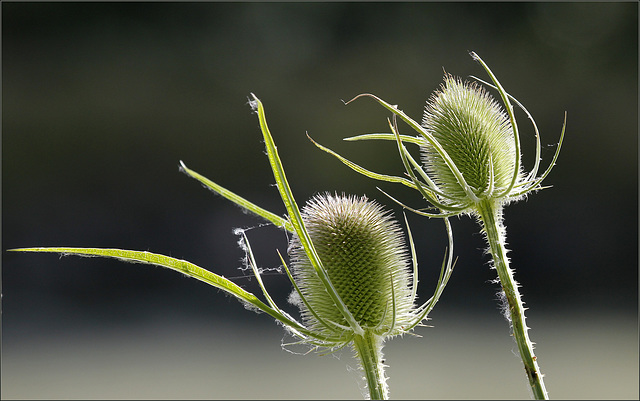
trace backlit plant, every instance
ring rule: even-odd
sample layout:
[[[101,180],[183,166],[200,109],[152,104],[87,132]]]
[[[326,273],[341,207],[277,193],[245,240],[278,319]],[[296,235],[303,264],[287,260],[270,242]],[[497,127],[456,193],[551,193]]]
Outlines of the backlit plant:
[[[256,205],[191,170],[181,163],[181,170],[215,192],[293,234],[289,246],[291,270],[281,256],[281,261],[294,289],[290,298],[300,309],[301,321],[296,320],[278,306],[265,288],[246,234],[241,232],[243,246],[247,253],[247,262],[255,276],[264,296],[264,301],[227,279],[189,262],[154,253],[117,249],[56,247],[14,249],[26,252],[51,252],[83,256],[99,256],[119,259],[128,262],[151,264],[176,270],[227,292],[252,308],[266,313],[277,320],[302,343],[308,344],[314,348],[332,351],[347,346],[352,347],[364,373],[369,396],[373,399],[385,399],[388,395],[382,352],[384,341],[389,338],[411,332],[426,319],[438,300],[452,272],[453,240],[448,220],[444,220],[449,242],[449,251],[445,256],[433,297],[421,304],[417,305],[417,263],[410,231],[407,224],[409,248],[405,242],[402,229],[393,217],[378,204],[363,197],[323,194],[315,196],[300,211],[290,188],[274,142],[267,125],[263,105],[253,94],[250,104],[257,113],[269,160],[279,192],[287,211],[287,217],[283,218]]]
[[[367,134],[345,139],[350,141],[365,140],[391,140],[396,142],[407,176],[403,177],[380,174],[366,169],[316,143],[319,148],[333,155],[359,173],[378,180],[403,184],[418,191],[432,207],[425,209],[415,209],[396,201],[406,208],[428,217],[447,217],[464,214],[472,215],[477,219],[486,238],[506,301],[506,310],[533,394],[537,398],[544,399],[548,396],[525,321],[523,303],[507,256],[505,228],[503,222],[503,207],[543,188],[541,184],[551,171],[558,157],[565,131],[566,115],[557,149],[547,169],[538,176],[541,149],[539,132],[535,122],[523,105],[505,91],[493,73],[480,57],[472,52],[471,57],[480,63],[492,80],[493,85],[474,77],[478,81],[498,90],[506,111],[478,83],[466,83],[446,73],[441,89],[433,94],[427,104],[421,125],[398,108],[371,94],[358,95],[354,100],[365,95],[372,98],[394,114],[389,123],[391,134]],[[520,138],[511,100],[524,111],[532,123],[536,138],[536,154],[533,169],[527,173],[522,170]],[[415,137],[400,134],[397,123],[397,116],[418,133]],[[406,150],[405,143],[417,145],[421,152],[421,164]]]

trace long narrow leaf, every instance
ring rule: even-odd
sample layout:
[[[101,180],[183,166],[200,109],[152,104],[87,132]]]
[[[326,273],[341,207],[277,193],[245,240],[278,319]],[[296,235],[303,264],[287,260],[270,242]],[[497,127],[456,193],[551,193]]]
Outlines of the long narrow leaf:
[[[246,248],[247,257],[247,261],[251,268],[261,289],[271,308],[283,315],[283,313],[273,300],[273,299],[268,292],[262,280],[261,274],[256,262],[248,239],[245,233],[242,231],[242,239]]]
[[[390,199],[396,203],[400,206],[416,214],[424,216],[431,218],[436,218],[451,217],[459,214],[463,210],[467,208],[467,206],[456,207],[452,212],[450,207],[449,210],[451,211],[445,212],[441,210],[441,213],[431,213],[422,211],[408,206],[390,195],[378,187],[376,188]]]
[[[514,97],[508,93],[505,94],[527,115],[533,126],[536,139],[536,154],[534,166],[529,175],[527,179],[528,180],[535,178],[537,174],[539,168],[539,164],[541,160],[541,140],[538,128],[536,123],[529,111]],[[497,90],[497,87],[479,78],[474,76],[469,76],[472,78],[484,84]]]
[[[388,120],[390,127],[395,135],[400,156],[407,173],[413,181],[418,190],[426,200],[439,209],[444,210],[449,210],[447,206],[441,203],[437,198],[437,196],[432,194],[433,192],[441,194],[433,181],[425,174],[422,176],[427,179],[427,184],[424,184],[419,181],[412,168],[409,164],[408,157],[410,154],[404,146],[401,140],[397,125],[396,117],[394,114],[393,119],[393,124]],[[414,166],[420,171],[424,173],[420,166]],[[431,188],[425,190],[425,185],[429,185]]]
[[[344,317],[353,331],[357,334],[361,335],[365,332],[360,326],[346,306],[337,292],[330,279],[320,259],[308,233],[304,225],[300,211],[294,198],[289,185],[280,159],[275,144],[271,135],[267,124],[263,105],[259,99],[252,93],[253,99],[251,103],[258,115],[260,126],[265,142],[267,152],[276,183],[283,201],[289,214],[289,217],[297,235],[319,278],[338,309]]]
[[[344,138],[343,141],[350,141],[373,140],[381,140],[396,141],[394,134],[384,133],[373,133],[371,134],[364,134],[356,136]],[[401,141],[411,143],[417,145],[422,145],[424,142],[424,138],[405,135],[401,135]]]
[[[412,278],[412,283],[411,304],[415,303],[415,300],[417,296],[418,278],[418,266],[417,255],[413,238],[406,214],[403,212],[406,228],[407,226],[407,234],[409,241],[413,271]]]
[[[449,241],[448,257],[445,253],[445,257],[443,260],[438,281],[434,295],[419,308],[421,312],[418,317],[410,327],[412,329],[425,319],[435,306],[443,292],[449,280],[455,265],[453,258],[453,235],[448,218],[444,218],[444,220]]]
[[[562,129],[558,145],[555,153],[549,165],[543,174],[538,178],[534,180],[530,181],[530,185],[529,183],[524,190],[518,193],[512,194],[512,196],[518,196],[526,193],[540,185],[544,179],[548,176],[551,171],[556,164],[563,141],[565,133],[567,115],[565,111],[565,115]],[[541,187],[536,189],[542,189]]]
[[[332,155],[337,158],[346,165],[355,171],[363,175],[376,180],[387,182],[395,183],[399,183],[409,187],[413,189],[417,189],[414,183],[409,180],[405,178],[400,177],[381,174],[370,171],[347,159],[335,152],[330,149],[323,146],[316,142],[310,137],[308,138],[320,149]]]
[[[214,192],[233,202],[243,208],[254,213],[280,227],[284,228],[290,232],[294,232],[293,227],[287,219],[281,217],[258,206],[225,188],[192,170],[186,167],[186,165],[180,160],[181,171],[199,181],[208,188]]]
[[[40,252],[57,253],[65,255],[87,256],[112,258],[127,262],[147,264],[168,268],[194,278],[226,292],[266,313],[289,326],[308,335],[308,331],[296,322],[289,319],[264,303],[253,294],[248,292],[229,280],[187,261],[145,251],[138,251],[108,248],[85,248],[63,247],[39,247],[37,248],[26,248],[14,249],[10,251],[25,252]]]
[[[520,157],[521,153],[520,148],[520,141],[517,123],[515,117],[513,110],[513,107],[510,102],[509,96],[486,63],[474,52],[470,52],[471,57],[476,61],[480,63],[494,83],[501,97],[509,116],[513,131],[514,137],[514,151],[516,156],[514,166],[514,172],[510,184],[503,193],[496,195],[496,198],[500,198],[509,194],[517,182],[520,169],[520,164],[521,162]]]
[[[278,254],[288,277],[296,292],[300,298],[303,303],[315,318],[323,325],[327,328],[331,330],[335,330],[338,325],[330,321],[326,321],[321,317],[317,313],[310,304],[306,298],[302,291],[297,284],[290,271],[280,252],[278,250]],[[342,342],[347,341],[349,337],[341,338],[336,337],[332,337],[334,342]]]

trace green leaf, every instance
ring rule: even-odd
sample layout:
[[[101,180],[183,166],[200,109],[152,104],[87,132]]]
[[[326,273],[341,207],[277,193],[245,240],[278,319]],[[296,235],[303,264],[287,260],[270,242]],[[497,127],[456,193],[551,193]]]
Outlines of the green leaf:
[[[440,203],[434,193],[444,197],[448,197],[440,191],[436,184],[434,183],[412,157],[404,146],[399,133],[396,118],[394,115],[393,120],[393,124],[388,120],[390,127],[395,135],[400,156],[406,171],[413,181],[416,187],[423,197],[436,207],[442,210],[454,211],[456,208]],[[425,184],[421,183],[418,179],[409,163],[409,159],[412,160],[412,165],[421,175],[425,180],[430,189],[425,188]]]
[[[290,232],[294,232],[293,226],[292,226],[290,221],[264,209],[258,206],[227,189],[186,167],[187,166],[180,160],[180,170],[186,174],[199,181],[208,188],[214,192],[235,203],[241,207],[271,222],[277,226],[285,229]]]
[[[516,184],[518,179],[520,169],[521,157],[519,134],[517,124],[513,110],[513,106],[511,104],[507,93],[502,86],[486,63],[474,52],[470,52],[471,57],[483,67],[494,83],[501,97],[509,116],[513,131],[514,137],[514,149],[516,157],[515,156],[514,172],[511,179],[511,183],[503,193],[496,195],[497,199],[508,195]]]
[[[364,134],[356,136],[345,138],[342,140],[349,141],[372,140],[380,140],[395,141],[396,139],[395,134],[383,133],[374,133],[370,134]],[[410,143],[421,146],[425,140],[420,137],[417,137],[405,135],[400,135],[402,141]]]
[[[303,222],[300,211],[291,191],[276,147],[267,124],[264,108],[260,100],[253,94],[250,95],[254,98],[250,102],[252,107],[258,114],[260,127],[264,138],[267,152],[276,183],[282,199],[288,212],[290,220],[318,276],[323,283],[328,293],[350,326],[356,334],[362,335],[364,332],[344,303],[340,297],[328,276],[326,270],[323,266]]]
[[[399,183],[409,187],[413,189],[417,189],[414,183],[409,180],[405,178],[400,177],[381,174],[370,171],[351,161],[347,159],[335,152],[330,149],[323,146],[316,142],[310,137],[308,138],[320,149],[332,155],[338,159],[346,165],[355,171],[363,175],[376,180],[394,183]]]
[[[41,252],[56,253],[67,255],[87,256],[112,258],[127,262],[148,264],[168,268],[194,278],[226,292],[266,313],[289,326],[308,335],[307,330],[298,323],[293,321],[264,303],[253,294],[248,292],[229,280],[187,261],[145,251],[138,251],[108,248],[84,248],[62,247],[41,247],[37,248],[23,248],[9,250],[19,252]]]

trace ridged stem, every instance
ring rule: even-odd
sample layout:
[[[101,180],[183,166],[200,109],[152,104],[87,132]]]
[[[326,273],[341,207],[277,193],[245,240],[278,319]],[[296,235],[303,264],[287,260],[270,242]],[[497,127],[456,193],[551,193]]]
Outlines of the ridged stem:
[[[386,380],[384,374],[384,365],[382,361],[383,356],[382,354],[383,338],[366,329],[364,335],[355,335],[354,340],[354,346],[357,356],[360,360],[362,368],[364,372],[371,401],[372,400],[386,400],[388,396],[388,388],[386,384]]]
[[[502,216],[502,206],[491,200],[484,200],[476,205],[485,231],[490,250],[508,306],[513,335],[516,341],[533,394],[536,399],[549,399],[544,383],[542,374],[533,351],[533,345],[529,338],[525,321],[524,309],[518,288],[518,284],[514,280],[512,271],[509,266],[509,261],[506,255],[505,236],[501,220]]]

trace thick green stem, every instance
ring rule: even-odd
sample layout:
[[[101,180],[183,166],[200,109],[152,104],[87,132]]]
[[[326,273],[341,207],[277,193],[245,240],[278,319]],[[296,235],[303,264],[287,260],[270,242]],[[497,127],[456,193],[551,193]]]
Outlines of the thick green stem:
[[[354,340],[354,346],[357,356],[360,360],[362,368],[365,374],[370,397],[373,400],[385,400],[388,396],[388,388],[386,384],[386,380],[384,374],[384,365],[382,362],[382,354],[383,338],[366,329],[364,335],[355,335]]]
[[[506,253],[504,228],[501,221],[502,206],[490,200],[483,200],[478,205],[478,210],[488,241],[496,270],[508,305],[513,334],[516,341],[533,394],[536,399],[549,399],[544,383],[533,349],[533,345],[529,338],[525,321],[524,309],[516,281],[514,280],[512,271],[509,267],[509,262]]]

